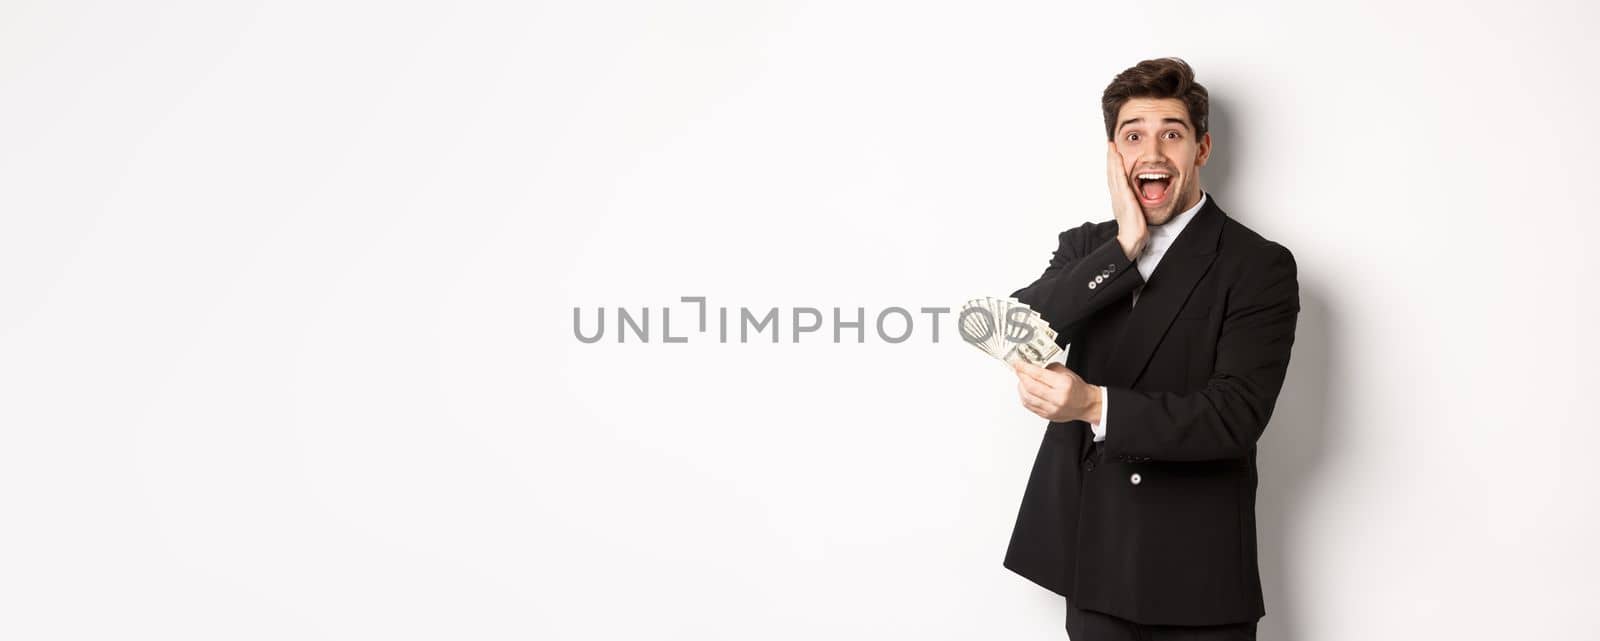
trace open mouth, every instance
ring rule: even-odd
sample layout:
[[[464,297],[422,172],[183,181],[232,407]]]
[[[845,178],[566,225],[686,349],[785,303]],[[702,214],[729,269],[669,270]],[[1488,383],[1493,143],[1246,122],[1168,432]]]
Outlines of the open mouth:
[[[1141,202],[1148,206],[1160,205],[1166,201],[1169,195],[1173,177],[1170,173],[1158,171],[1147,171],[1136,174],[1137,189]]]

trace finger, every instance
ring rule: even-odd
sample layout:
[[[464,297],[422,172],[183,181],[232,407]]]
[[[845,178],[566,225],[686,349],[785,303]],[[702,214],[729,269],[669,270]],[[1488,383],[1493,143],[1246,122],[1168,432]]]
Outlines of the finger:
[[[1117,193],[1117,183],[1121,176],[1121,171],[1122,163],[1120,155],[1116,150],[1114,143],[1108,142],[1107,165],[1107,183],[1113,194]]]
[[[1030,378],[1024,378],[1019,380],[1019,387],[1025,392],[1033,396],[1042,400],[1051,397],[1053,388],[1050,386]]]
[[[1108,144],[1108,183],[1114,194],[1124,195],[1130,197],[1134,197],[1134,191],[1125,171],[1123,158],[1113,142]]]
[[[1019,400],[1023,406],[1031,409],[1040,402],[1038,399],[1032,395],[1024,388],[1019,384],[1017,390]]]
[[[1048,418],[1050,415],[1050,407],[1048,403],[1037,398],[1031,396],[1024,392],[1020,392],[1020,398],[1023,406],[1028,410],[1043,418]]]
[[[1025,379],[1018,382],[1018,393],[1025,405],[1049,405],[1045,395],[1036,387],[1037,383]],[[1035,386],[1030,388],[1030,385]]]
[[[1025,368],[1018,370],[1021,375],[1027,378],[1042,384],[1047,387],[1059,387],[1060,373],[1030,365]]]
[[[1032,370],[1019,367],[1015,369],[1018,376],[1019,380],[1032,381],[1043,383],[1038,373]]]
[[[1056,404],[1050,402],[1036,396],[1032,396],[1024,394],[1022,397],[1022,405],[1028,411],[1033,412],[1044,419],[1049,419],[1056,411]]]
[[[1043,374],[1045,370],[1019,358],[1011,364],[1013,369],[1020,377],[1032,378],[1036,379]]]
[[[1046,369],[1050,371],[1061,372],[1070,371],[1061,363],[1052,362],[1047,365]]]

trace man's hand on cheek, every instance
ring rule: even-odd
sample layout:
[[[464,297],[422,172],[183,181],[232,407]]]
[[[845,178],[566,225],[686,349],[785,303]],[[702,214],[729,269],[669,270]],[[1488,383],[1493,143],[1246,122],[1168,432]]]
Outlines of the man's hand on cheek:
[[[1125,172],[1123,156],[1119,153],[1114,142],[1109,142],[1108,146],[1107,161],[1107,182],[1113,207],[1113,212],[1118,224],[1118,240],[1130,260],[1136,260],[1143,251],[1149,240],[1149,231],[1136,193]]]
[[[1020,361],[1013,364],[1013,368],[1018,377],[1019,396],[1025,408],[1041,417],[1054,422],[1098,419],[1099,388],[1087,383],[1075,373],[1058,363],[1052,363],[1045,369]]]

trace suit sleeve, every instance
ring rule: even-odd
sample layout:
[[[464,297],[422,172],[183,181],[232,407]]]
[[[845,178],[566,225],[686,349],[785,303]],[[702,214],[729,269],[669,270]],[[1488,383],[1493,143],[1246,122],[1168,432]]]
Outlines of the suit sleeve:
[[[1117,387],[1108,388],[1108,420],[1119,423],[1119,430],[1105,441],[1106,455],[1124,460],[1196,461],[1247,457],[1267,426],[1286,375],[1300,307],[1296,264],[1291,251],[1275,243],[1266,245],[1266,259],[1254,261],[1229,295],[1230,301],[1220,331],[1213,374],[1203,389],[1192,393],[1149,392]]]
[[[1111,302],[1123,298],[1145,281],[1123,250],[1115,236],[1091,246],[1094,223],[1086,223],[1082,226],[1060,233],[1058,246],[1047,268],[1033,283],[1015,292],[1011,295],[1036,310],[1058,334],[1058,343],[1064,344],[1072,342],[1082,328],[1084,320]]]

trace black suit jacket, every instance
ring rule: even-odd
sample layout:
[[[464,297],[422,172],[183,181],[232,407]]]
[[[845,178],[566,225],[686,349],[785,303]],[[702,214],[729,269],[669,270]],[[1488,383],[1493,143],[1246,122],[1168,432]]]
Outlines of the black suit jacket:
[[[1265,612],[1258,567],[1255,524],[1256,444],[1268,423],[1288,367],[1299,308],[1296,263],[1290,251],[1229,218],[1211,196],[1177,237],[1146,282],[1117,242],[1117,222],[1087,223],[1059,234],[1059,246],[1041,277],[1012,295],[1039,311],[1070,347],[1067,365],[1089,383],[1108,386],[1107,439],[1096,443],[1087,422],[1048,423],[1022,501],[1003,566],[1085,608],[1148,624],[1205,625],[1258,620]],[[1142,286],[1137,304],[1130,309],[1132,292]]]

